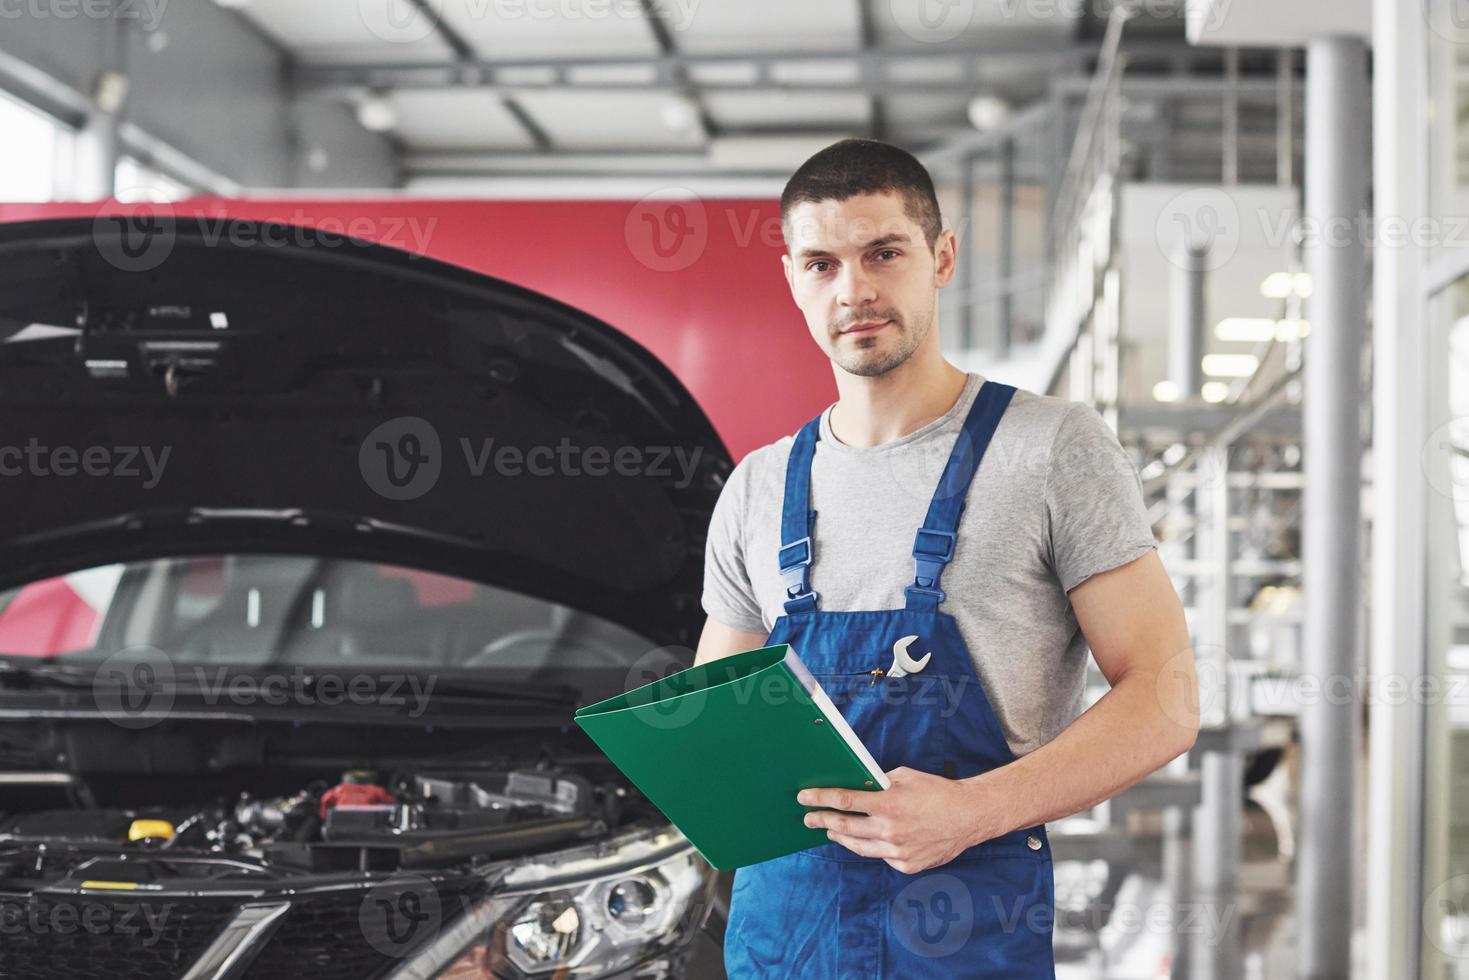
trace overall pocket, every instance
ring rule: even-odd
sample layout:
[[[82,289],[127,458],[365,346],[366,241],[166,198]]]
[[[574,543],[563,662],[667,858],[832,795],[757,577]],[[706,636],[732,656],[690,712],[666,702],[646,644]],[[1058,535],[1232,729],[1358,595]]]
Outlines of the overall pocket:
[[[814,677],[885,772],[903,766],[941,775],[948,746],[943,718],[947,694],[955,680],[937,672],[893,678],[865,672],[812,673]]]

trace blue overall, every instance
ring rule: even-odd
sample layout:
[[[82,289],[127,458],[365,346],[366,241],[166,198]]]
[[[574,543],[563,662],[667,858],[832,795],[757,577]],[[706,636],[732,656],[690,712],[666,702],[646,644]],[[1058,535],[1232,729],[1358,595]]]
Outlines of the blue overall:
[[[1045,827],[1019,829],[969,848],[944,865],[911,876],[833,842],[737,870],[723,954],[730,980],[757,978],[898,978],[1053,978],[1052,933],[1054,910],[1052,858]],[[810,583],[815,512],[810,510],[810,467],[819,433],[819,417],[802,427],[794,442],[786,474],[779,559],[787,599],[767,643],[790,643],[885,771],[903,766],[960,780],[1014,761],[954,619],[942,610],[941,572],[954,553],[956,533],[969,485],[1015,389],[986,380],[967,416],[914,543],[916,573],[902,609],[822,611]],[[917,635],[907,652],[915,660],[932,653],[924,669],[895,678],[874,672],[892,666],[896,641]]]

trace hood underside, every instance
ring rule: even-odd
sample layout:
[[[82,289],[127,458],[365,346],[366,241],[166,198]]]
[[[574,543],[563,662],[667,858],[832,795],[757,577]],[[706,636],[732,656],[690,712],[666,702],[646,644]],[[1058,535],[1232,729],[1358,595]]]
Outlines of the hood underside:
[[[731,459],[708,420],[679,381],[645,349],[604,323],[543,296],[479,274],[400,251],[301,228],[231,221],[222,236],[194,219],[122,216],[0,226],[0,588],[103,563],[172,555],[254,550],[369,559],[452,574],[556,601],[606,617],[661,643],[693,644],[702,620],[699,602],[704,534]]]

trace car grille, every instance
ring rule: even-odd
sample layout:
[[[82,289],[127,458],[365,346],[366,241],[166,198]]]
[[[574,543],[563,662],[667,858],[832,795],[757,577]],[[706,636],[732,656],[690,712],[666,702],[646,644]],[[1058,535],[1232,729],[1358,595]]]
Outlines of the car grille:
[[[90,893],[84,896],[0,897],[0,977],[4,980],[92,980],[103,976],[120,980],[179,980],[236,912],[239,900],[202,897],[143,897]],[[310,977],[314,980],[369,980],[380,977],[433,937],[431,929],[395,932],[381,916],[363,915],[364,901],[396,899],[391,882],[279,897],[262,896],[251,901],[289,901],[292,907],[263,942],[244,973],[245,980],[281,980],[288,977]],[[482,878],[435,881],[436,922],[444,922],[489,892]]]
[[[122,980],[148,980],[179,977],[208,945],[218,930],[235,913],[232,903],[190,901],[183,910],[174,902],[89,896],[58,898],[3,899],[0,904],[0,976],[8,980],[87,980],[105,976]]]

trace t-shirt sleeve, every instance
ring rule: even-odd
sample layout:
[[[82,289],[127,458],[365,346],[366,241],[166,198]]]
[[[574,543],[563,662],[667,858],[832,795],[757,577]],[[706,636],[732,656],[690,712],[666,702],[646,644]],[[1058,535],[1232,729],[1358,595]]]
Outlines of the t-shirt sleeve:
[[[730,474],[713,511],[706,540],[702,606],[708,615],[728,627],[747,632],[765,632],[760,610],[748,572],[745,550],[744,520],[749,470],[748,457]]]
[[[1048,461],[1045,503],[1052,566],[1064,590],[1068,592],[1095,574],[1116,568],[1139,558],[1156,545],[1145,506],[1140,478],[1132,461],[1097,411],[1084,403],[1072,403],[1058,428]]]

